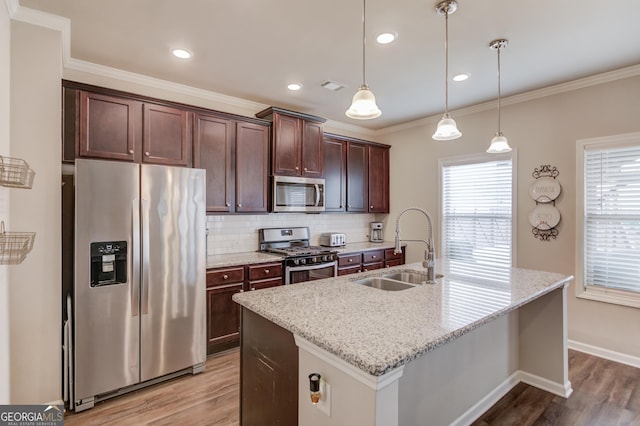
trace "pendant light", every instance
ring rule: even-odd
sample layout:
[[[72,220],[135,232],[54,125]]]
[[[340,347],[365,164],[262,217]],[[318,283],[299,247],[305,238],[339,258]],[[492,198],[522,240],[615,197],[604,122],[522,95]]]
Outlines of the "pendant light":
[[[504,39],[496,39],[490,43],[490,48],[496,50],[497,50],[498,66],[498,131],[491,141],[490,147],[487,150],[488,153],[500,153],[509,152],[513,149],[509,145],[507,139],[501,131],[501,105],[500,64],[500,50],[508,45],[508,40]]]
[[[363,39],[362,48],[362,84],[352,99],[352,104],[345,114],[350,118],[363,120],[366,119],[373,119],[379,117],[382,113],[376,104],[374,94],[370,91],[365,78],[365,57],[366,43],[365,26],[366,0],[363,0],[362,27]]]
[[[447,0],[441,2],[436,5],[436,9],[437,13],[445,16],[445,112],[442,118],[438,123],[436,131],[432,137],[435,140],[451,140],[459,138],[462,134],[458,129],[455,120],[449,115],[448,108],[448,16],[456,11],[458,6],[457,2],[453,0]]]

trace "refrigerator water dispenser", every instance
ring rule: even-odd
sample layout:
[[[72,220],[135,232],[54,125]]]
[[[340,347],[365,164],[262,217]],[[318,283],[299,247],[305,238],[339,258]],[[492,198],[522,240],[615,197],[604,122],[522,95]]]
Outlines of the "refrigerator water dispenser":
[[[90,244],[91,256],[91,281],[90,286],[93,287],[118,284],[127,282],[127,245],[126,241],[111,241],[109,242],[95,242]]]

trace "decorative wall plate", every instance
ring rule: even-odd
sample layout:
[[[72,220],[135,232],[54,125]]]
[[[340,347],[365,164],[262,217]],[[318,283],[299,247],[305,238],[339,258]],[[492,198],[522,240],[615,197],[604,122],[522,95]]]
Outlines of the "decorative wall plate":
[[[540,230],[548,230],[556,227],[560,220],[560,213],[556,207],[550,204],[541,204],[536,206],[529,216],[529,221],[532,226]]]
[[[541,177],[532,182],[529,188],[529,192],[532,199],[540,203],[548,203],[556,199],[559,195],[561,191],[561,185],[557,180],[551,177]]]

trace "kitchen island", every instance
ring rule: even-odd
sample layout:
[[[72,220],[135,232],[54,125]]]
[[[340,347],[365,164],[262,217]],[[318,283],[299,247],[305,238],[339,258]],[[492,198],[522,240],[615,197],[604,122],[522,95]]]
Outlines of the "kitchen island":
[[[475,277],[473,265],[441,261],[436,270],[444,276],[434,284],[420,284],[402,291],[387,291],[358,284],[355,280],[409,270],[425,272],[420,263],[236,295],[233,299],[242,306],[241,381],[241,420],[243,425],[255,424],[285,412],[279,424],[322,425],[424,425],[469,424],[521,380],[565,398],[572,392],[568,376],[566,307],[566,288],[573,277],[560,274],[513,268],[490,280]],[[322,376],[322,399],[316,406],[310,402],[308,375],[317,372]]]

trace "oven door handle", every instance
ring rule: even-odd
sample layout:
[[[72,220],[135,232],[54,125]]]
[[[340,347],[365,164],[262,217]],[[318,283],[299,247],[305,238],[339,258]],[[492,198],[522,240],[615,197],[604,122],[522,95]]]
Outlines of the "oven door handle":
[[[306,271],[311,270],[321,269],[336,265],[336,261],[331,261],[333,262],[325,262],[313,265],[293,266],[288,266],[287,269],[290,272]]]

